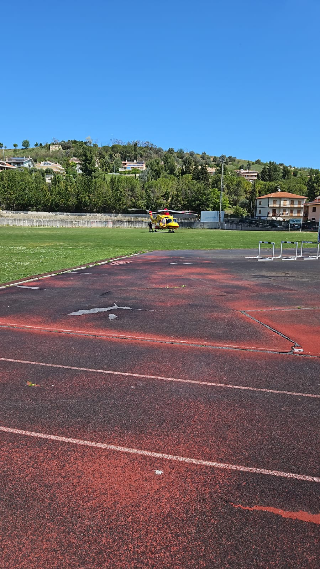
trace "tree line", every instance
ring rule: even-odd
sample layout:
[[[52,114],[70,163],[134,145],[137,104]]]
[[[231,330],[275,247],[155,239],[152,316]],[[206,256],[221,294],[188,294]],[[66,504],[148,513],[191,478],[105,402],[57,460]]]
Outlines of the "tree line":
[[[112,213],[126,213],[133,209],[154,210],[166,207],[178,210],[189,210],[199,213],[203,210],[219,210],[221,179],[221,164],[218,157],[171,149],[165,151],[148,142],[137,141],[125,144],[120,141],[114,141],[112,145],[99,147],[91,141],[60,141],[62,149],[50,154],[44,145],[32,149],[34,160],[58,159],[65,169],[64,175],[54,173],[49,169],[45,172],[34,169],[0,171],[0,208],[15,211],[21,210]],[[272,162],[263,165],[257,181],[252,183],[235,174],[233,167],[236,157],[225,157],[223,185],[223,209],[238,216],[254,215],[256,197],[279,190],[306,196],[311,200],[320,194],[320,170],[299,170]],[[146,164],[146,171],[131,170],[131,176],[117,174],[123,160],[143,160]],[[80,160],[81,173],[77,173],[75,165],[72,161],[73,155]],[[208,166],[217,169],[212,176],[208,171]],[[51,182],[47,184],[46,177],[47,173],[51,173]],[[251,168],[251,163],[246,163],[247,169]]]

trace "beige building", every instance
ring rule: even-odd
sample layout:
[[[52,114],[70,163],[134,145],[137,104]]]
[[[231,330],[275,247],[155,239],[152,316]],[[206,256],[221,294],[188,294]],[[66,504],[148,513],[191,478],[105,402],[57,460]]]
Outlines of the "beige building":
[[[240,169],[235,171],[237,175],[242,177],[251,182],[252,182],[258,179],[258,177],[259,171],[249,170]]]
[[[288,220],[291,218],[303,218],[304,210],[304,205],[308,197],[286,192],[278,191],[273,193],[256,198],[256,217],[263,219],[279,219]]]
[[[53,163],[49,161],[43,161],[43,162],[35,164],[35,167],[40,170],[52,169],[54,171],[52,172],[63,174],[65,171],[63,167],[58,163]]]
[[[309,202],[305,204],[305,208],[308,220],[310,221],[314,221],[319,223],[320,219],[320,196],[318,196],[311,202]]]
[[[146,168],[145,163],[141,161],[140,162],[136,161],[122,161],[122,167],[119,168],[119,171],[129,171],[133,169],[137,169],[141,171],[144,171]]]

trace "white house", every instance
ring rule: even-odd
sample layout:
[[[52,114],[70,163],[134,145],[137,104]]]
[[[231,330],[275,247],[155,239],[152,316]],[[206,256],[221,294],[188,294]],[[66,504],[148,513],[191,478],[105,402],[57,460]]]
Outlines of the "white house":
[[[278,191],[273,193],[261,196],[256,199],[256,217],[263,219],[275,219],[280,218],[284,220],[288,220],[291,218],[303,218],[304,207],[307,197],[286,192]]]
[[[12,157],[8,159],[7,158],[7,163],[13,166],[20,168],[24,167],[25,168],[30,168],[34,167],[34,163],[32,158],[30,157]]]
[[[241,170],[236,170],[235,172],[238,176],[242,177],[251,182],[256,181],[258,178],[259,171],[249,170],[239,169]]]
[[[135,160],[133,161],[129,161],[125,160],[127,161],[122,161],[122,167],[119,168],[119,171],[129,171],[133,169],[137,169],[141,171],[144,171],[146,168],[145,164],[143,161],[139,161],[141,162]]]

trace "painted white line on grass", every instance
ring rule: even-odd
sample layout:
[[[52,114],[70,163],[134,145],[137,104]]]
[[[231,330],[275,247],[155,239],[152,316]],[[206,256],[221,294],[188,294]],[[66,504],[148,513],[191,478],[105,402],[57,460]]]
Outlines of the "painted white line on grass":
[[[178,378],[133,373],[129,372],[122,372],[111,370],[107,370],[70,366],[56,364],[15,359],[0,357],[0,361],[3,361],[15,363],[64,369],[68,370],[89,372],[92,373],[99,373],[109,375],[116,375],[126,377],[135,377],[141,379],[152,379],[164,381],[199,385],[232,389],[267,393],[302,397],[315,398],[320,399],[320,395],[298,392],[260,388],[213,382]]]
[[[114,259],[110,259],[102,261],[97,262],[89,263],[84,266],[76,267],[72,269],[58,270],[55,272],[46,274],[42,274],[35,276],[31,278],[27,278],[17,282],[18,281],[10,282],[0,286],[0,289],[4,289],[10,287],[15,287],[21,284],[29,282],[33,282],[42,279],[57,276],[68,273],[71,273],[78,270],[82,270],[87,268],[91,268],[96,266],[100,266],[108,264],[111,264],[111,261],[116,260],[127,259],[127,258],[141,255],[141,253],[132,253],[134,254],[124,256],[120,258]],[[87,274],[92,274],[90,273],[84,273]]]
[[[233,470],[243,472],[247,472],[255,474],[260,474],[304,481],[320,483],[320,478],[312,476],[258,468],[249,467],[225,463],[221,463],[176,455],[173,455],[121,446],[84,440],[41,433],[0,426],[0,431],[7,433],[20,435],[60,442],[85,446],[107,450],[118,452],[145,456],[165,460],[177,461],[178,462],[228,470]]]

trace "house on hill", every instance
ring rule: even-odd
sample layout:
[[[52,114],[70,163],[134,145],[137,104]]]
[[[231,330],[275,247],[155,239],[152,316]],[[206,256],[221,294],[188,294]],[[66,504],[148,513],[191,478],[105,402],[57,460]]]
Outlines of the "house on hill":
[[[50,152],[52,152],[62,150],[62,148],[61,144],[50,144]]]
[[[129,171],[133,169],[137,169],[141,171],[144,171],[146,168],[145,163],[142,161],[135,161],[137,160],[131,161],[129,161],[125,160],[127,161],[122,161],[122,167],[119,168],[119,171]]]
[[[263,219],[277,219],[288,220],[291,218],[303,218],[304,210],[304,205],[308,197],[286,192],[278,191],[273,193],[261,196],[256,199],[256,217]]]
[[[16,166],[13,166],[9,164],[10,163],[4,161],[0,161],[0,170],[9,170],[16,169]]]
[[[7,159],[7,163],[12,166],[16,166],[18,168],[30,168],[34,167],[34,163],[32,158],[30,157],[12,157]]]
[[[75,157],[71,157],[69,161],[70,161],[71,164],[75,165],[76,171],[79,174],[83,173],[82,172],[81,167],[81,163],[80,159],[79,159]]]
[[[305,208],[307,212],[307,217],[309,221],[314,221],[319,223],[320,219],[320,196],[318,196],[311,202],[309,202],[305,204]]]
[[[242,177],[251,182],[252,182],[258,179],[258,177],[259,171],[249,170],[239,169],[241,170],[235,170],[235,172],[238,176]]]
[[[59,163],[54,163],[50,161],[47,160],[40,163],[36,163],[35,166],[37,169],[42,170],[50,169],[54,172],[57,173],[64,174],[65,170]]]

